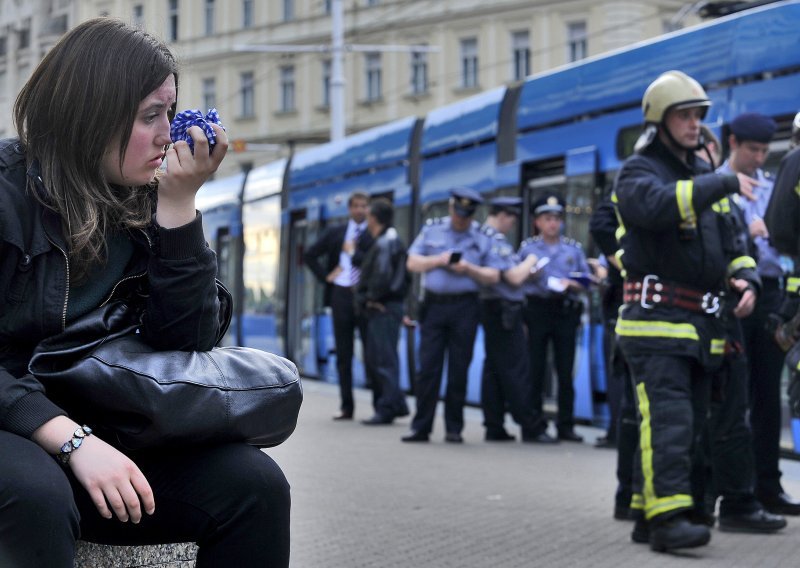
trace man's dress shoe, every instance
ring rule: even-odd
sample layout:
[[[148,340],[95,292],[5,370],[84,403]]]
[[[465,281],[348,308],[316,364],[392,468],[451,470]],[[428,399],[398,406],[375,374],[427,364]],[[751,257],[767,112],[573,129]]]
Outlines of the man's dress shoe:
[[[429,436],[427,433],[415,431],[411,431],[405,436],[400,439],[404,442],[429,442]]]

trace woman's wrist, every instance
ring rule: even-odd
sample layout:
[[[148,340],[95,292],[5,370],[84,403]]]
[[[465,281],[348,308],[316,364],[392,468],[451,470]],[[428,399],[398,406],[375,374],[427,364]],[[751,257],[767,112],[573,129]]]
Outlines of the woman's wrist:
[[[81,447],[86,437],[90,436],[93,433],[91,428],[86,425],[82,425],[75,429],[70,439],[65,442],[61,447],[59,452],[56,456],[60,463],[65,466],[68,464],[73,453]]]
[[[44,449],[48,453],[52,455],[57,455],[66,441],[71,439],[72,434],[80,425],[75,422],[66,416],[62,415],[54,418],[46,422],[35,431],[32,436],[32,440]]]

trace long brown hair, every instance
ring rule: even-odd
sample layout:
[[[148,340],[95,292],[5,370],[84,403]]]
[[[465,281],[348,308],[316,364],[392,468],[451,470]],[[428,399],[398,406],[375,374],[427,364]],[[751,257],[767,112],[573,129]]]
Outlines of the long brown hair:
[[[14,121],[27,157],[28,166],[38,162],[46,195],[33,191],[38,200],[61,215],[63,229],[69,248],[72,280],[77,283],[85,278],[91,265],[104,262],[107,254],[105,236],[110,229],[128,229],[146,226],[150,222],[156,184],[140,187],[119,187],[110,185],[103,174],[102,163],[104,156],[115,143],[119,143],[119,162],[122,163],[140,102],[173,74],[177,83],[177,63],[166,45],[149,34],[111,18],[96,18],[82,23],[64,35],[42,60],[18,95],[14,107]]]

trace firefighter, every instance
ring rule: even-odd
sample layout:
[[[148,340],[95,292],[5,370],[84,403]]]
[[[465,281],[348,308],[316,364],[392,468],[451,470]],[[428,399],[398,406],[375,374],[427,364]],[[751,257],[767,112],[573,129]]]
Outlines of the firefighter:
[[[755,260],[746,254],[746,245],[726,218],[731,210],[723,206],[729,196],[739,194],[752,201],[755,180],[743,174],[719,175],[711,172],[710,165],[694,156],[700,141],[700,124],[711,102],[698,82],[679,71],[664,72],[647,88],[642,103],[646,127],[636,146],[636,153],[625,162],[616,179],[613,196],[620,219],[621,246],[620,263],[626,272],[623,305],[616,327],[620,345],[634,380],[640,424],[638,460],[640,474],[635,484],[632,508],[641,513],[648,529],[651,549],[661,551],[702,546],[710,541],[709,527],[689,521],[693,505],[690,477],[693,443],[707,413],[711,377],[723,360],[726,332],[718,315],[724,302],[734,302],[737,315],[753,309],[759,284]]]

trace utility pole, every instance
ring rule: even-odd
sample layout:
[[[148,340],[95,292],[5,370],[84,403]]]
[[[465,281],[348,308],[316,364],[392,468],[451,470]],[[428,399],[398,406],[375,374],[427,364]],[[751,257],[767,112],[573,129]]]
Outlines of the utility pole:
[[[242,45],[234,46],[234,51],[247,52],[286,53],[301,53],[322,52],[331,54],[330,103],[331,122],[330,127],[330,141],[341,140],[346,135],[346,119],[344,61],[345,52],[349,51],[360,52],[439,52],[438,48],[425,45],[344,44],[344,9],[343,0],[331,0],[332,33],[330,45],[280,45],[276,44],[258,45]]]
[[[330,138],[332,142],[345,137],[346,124],[344,61],[344,12],[342,0],[332,0],[331,6],[332,26],[332,40],[331,51],[332,52],[330,90],[331,115]]]

